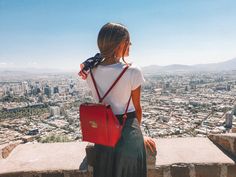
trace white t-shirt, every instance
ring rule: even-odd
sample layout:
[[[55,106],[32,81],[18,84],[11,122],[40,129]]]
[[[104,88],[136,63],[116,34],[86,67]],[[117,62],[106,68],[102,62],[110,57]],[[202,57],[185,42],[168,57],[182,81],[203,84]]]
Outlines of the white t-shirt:
[[[128,100],[131,94],[131,90],[134,90],[140,86],[145,80],[141,71],[140,67],[136,66],[133,63],[126,71],[120,79],[112,89],[108,95],[104,98],[103,103],[110,104],[114,114],[124,114],[125,110],[127,106]],[[127,65],[122,62],[104,66],[103,65],[99,65],[95,68],[92,70],[97,86],[100,96],[101,98],[111,86],[118,76],[126,66]],[[99,100],[90,74],[88,74],[88,76],[86,80],[88,85],[92,92],[92,94],[96,101],[98,102]],[[136,110],[135,109],[131,98],[128,110],[127,112],[131,112]]]

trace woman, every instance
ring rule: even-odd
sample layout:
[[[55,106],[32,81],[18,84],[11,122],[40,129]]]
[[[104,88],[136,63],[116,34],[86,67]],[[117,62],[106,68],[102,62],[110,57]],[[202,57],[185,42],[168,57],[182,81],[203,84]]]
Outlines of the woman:
[[[110,104],[113,112],[121,123],[123,121],[122,117],[130,97],[132,98],[128,107],[127,119],[124,126],[121,137],[114,149],[113,148],[101,145],[95,144],[96,156],[96,160],[93,172],[94,177],[147,177],[146,156],[145,148],[148,147],[153,153],[156,147],[154,142],[151,138],[145,137],[144,139],[140,128],[142,116],[142,110],[140,102],[141,84],[145,81],[139,67],[131,65],[127,70],[122,77],[104,100],[105,103]],[[124,25],[116,23],[108,23],[102,27],[99,33],[97,41],[100,53],[85,61],[81,66],[81,70],[79,75],[87,81],[88,85],[92,92],[94,98],[98,101],[98,97],[91,78],[89,71],[91,68],[97,84],[100,95],[104,95],[107,90],[124,68],[125,66],[130,65],[123,58],[129,56],[130,38],[128,30]],[[119,61],[122,57],[123,62]]]

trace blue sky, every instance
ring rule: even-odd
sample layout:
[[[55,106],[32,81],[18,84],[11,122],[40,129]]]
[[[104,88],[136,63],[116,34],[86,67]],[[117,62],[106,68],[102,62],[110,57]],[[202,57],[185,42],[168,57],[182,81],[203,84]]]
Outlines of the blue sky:
[[[236,0],[138,0],[102,0],[83,0],[0,0],[0,68],[21,67],[76,69],[83,60],[95,54],[98,50],[96,41],[98,32],[103,25],[108,22],[119,22],[124,24],[128,27],[131,37],[132,45],[130,51],[130,56],[127,60],[132,61],[141,66],[145,66],[153,64],[159,65],[178,64],[192,64],[207,63],[223,61],[236,57]]]

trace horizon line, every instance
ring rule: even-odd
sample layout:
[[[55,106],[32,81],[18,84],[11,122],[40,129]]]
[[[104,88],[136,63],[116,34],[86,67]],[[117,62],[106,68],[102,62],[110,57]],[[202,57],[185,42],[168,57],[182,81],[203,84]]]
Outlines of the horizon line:
[[[18,67],[14,66],[15,67],[4,67],[4,66],[7,63],[3,62],[0,62],[0,70],[20,70],[27,69],[25,70],[29,69],[44,70],[52,70],[69,71],[74,71],[76,70],[77,72],[77,69],[73,68],[62,68],[58,67],[54,68],[42,67],[38,66],[40,67],[35,66],[25,67],[20,67],[22,66]],[[152,64],[146,65],[142,66],[144,65],[140,65],[138,66],[142,67],[157,66],[162,67],[174,65],[179,65],[190,66],[199,65],[212,64],[223,63],[231,60],[235,60],[236,58],[236,57],[223,61],[215,62],[206,63],[190,64],[180,64],[176,63],[165,65]],[[80,69],[78,64],[78,71]],[[3,66],[3,67],[1,67],[1,63]],[[131,63],[133,63],[132,61]]]

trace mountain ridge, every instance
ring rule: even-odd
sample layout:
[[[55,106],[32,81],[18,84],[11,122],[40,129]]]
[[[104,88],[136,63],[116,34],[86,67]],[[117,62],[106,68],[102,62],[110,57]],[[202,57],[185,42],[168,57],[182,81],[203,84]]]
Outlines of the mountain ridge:
[[[185,65],[183,64],[173,64],[164,66],[156,65],[152,65],[141,67],[142,70],[144,74],[152,74],[166,72],[189,72],[208,71],[223,71],[236,70],[236,57],[229,60],[222,62],[211,63],[205,64]],[[0,68],[0,74],[24,73],[25,74],[32,73],[34,74],[51,73],[78,72],[76,71],[72,71],[59,69],[49,68]]]
[[[143,72],[146,74],[153,74],[161,72],[184,72],[209,71],[225,71],[236,70],[236,56],[235,58],[222,62],[213,63],[203,64],[188,65],[178,64],[173,64],[164,66],[156,65],[151,65],[143,67],[141,67]]]

